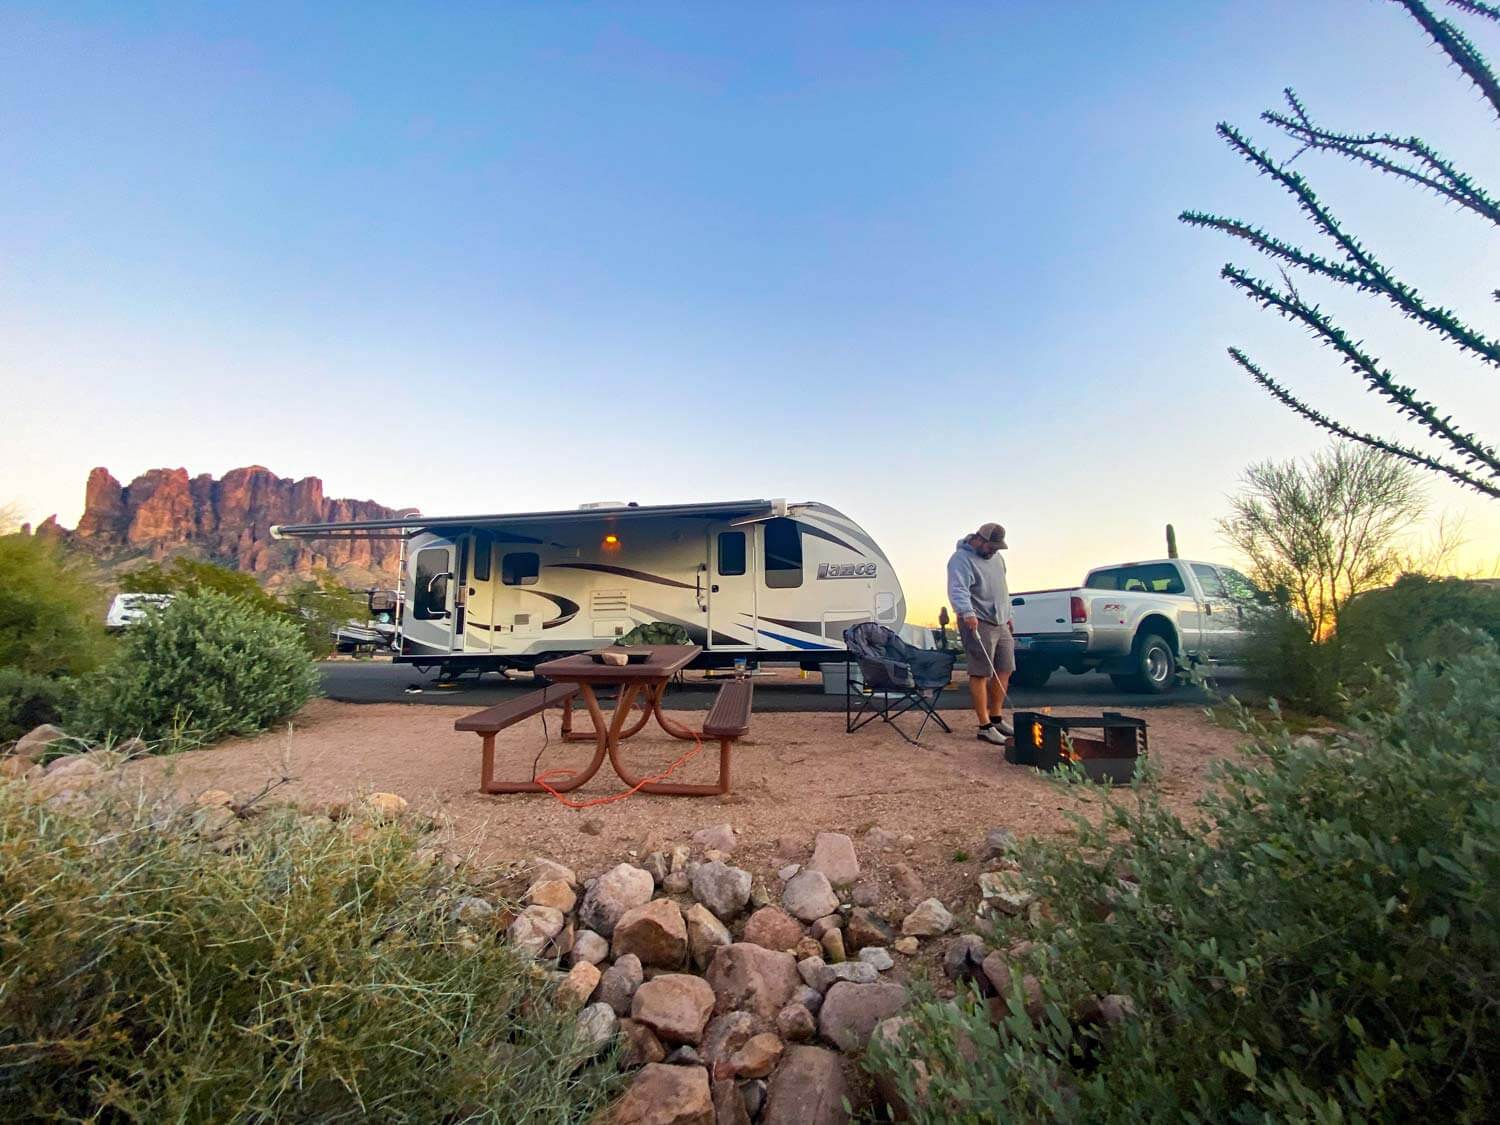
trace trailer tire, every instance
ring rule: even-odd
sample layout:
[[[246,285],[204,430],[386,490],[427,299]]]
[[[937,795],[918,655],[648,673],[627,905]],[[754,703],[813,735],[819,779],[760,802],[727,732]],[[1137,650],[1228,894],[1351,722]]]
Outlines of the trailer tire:
[[[1169,640],[1159,632],[1147,631],[1138,635],[1132,649],[1131,659],[1134,670],[1127,675],[1113,679],[1117,685],[1140,694],[1160,695],[1172,691],[1176,684],[1178,665],[1176,655]]]
[[[1038,689],[1043,687],[1056,669],[1052,666],[1044,664],[1018,664],[1009,681],[1011,685],[1026,689]]]

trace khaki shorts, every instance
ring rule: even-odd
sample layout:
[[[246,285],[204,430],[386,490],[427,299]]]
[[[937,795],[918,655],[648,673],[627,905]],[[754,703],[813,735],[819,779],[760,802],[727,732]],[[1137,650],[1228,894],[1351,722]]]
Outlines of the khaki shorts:
[[[970,678],[987,678],[1012,672],[1016,669],[1014,637],[1006,625],[995,625],[980,621],[976,630],[960,629],[967,659]]]

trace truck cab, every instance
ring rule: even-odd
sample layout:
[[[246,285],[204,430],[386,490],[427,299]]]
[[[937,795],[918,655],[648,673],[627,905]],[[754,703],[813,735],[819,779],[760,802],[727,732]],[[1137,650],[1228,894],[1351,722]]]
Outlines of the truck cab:
[[[1081,587],[1018,593],[1012,596],[1017,654],[1016,685],[1039,687],[1060,667],[1077,674],[1093,670],[1105,671],[1121,689],[1156,695],[1172,690],[1184,664],[1235,663],[1243,653],[1250,620],[1267,600],[1243,574],[1220,564],[1183,559],[1157,559],[1108,565],[1089,570]]]

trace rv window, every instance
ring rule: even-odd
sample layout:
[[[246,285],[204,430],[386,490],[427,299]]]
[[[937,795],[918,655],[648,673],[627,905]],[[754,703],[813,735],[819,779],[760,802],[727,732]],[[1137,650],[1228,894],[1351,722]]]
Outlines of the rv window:
[[[746,534],[740,530],[732,532],[721,532],[718,536],[718,573],[722,576],[731,576],[744,575],[746,571]]]
[[[445,548],[428,548],[418,552],[416,561],[413,597],[413,614],[415,618],[425,620],[439,619],[447,616],[448,587],[451,576],[449,569],[449,550]]]
[[[502,582],[507,585],[528,585],[537,583],[539,573],[539,556],[536,552],[506,553],[502,565]]]
[[[796,521],[785,517],[777,517],[763,524],[765,585],[770,588],[796,588],[801,586],[803,561],[799,527]]]
[[[475,582],[489,582],[491,577],[491,557],[493,548],[487,536],[480,534],[474,537],[473,549],[472,575]]]

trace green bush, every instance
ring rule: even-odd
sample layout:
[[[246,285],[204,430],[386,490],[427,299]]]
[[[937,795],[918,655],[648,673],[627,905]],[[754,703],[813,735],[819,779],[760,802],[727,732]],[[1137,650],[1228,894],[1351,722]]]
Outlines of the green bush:
[[[1372,672],[1392,667],[1391,649],[1413,662],[1449,658],[1469,645],[1460,629],[1474,630],[1500,641],[1500,586],[1460,579],[1405,574],[1390,587],[1366,593],[1350,601],[1341,615],[1337,635],[1346,685],[1353,694],[1363,693],[1373,683]]]
[[[60,722],[74,701],[74,681],[37,675],[14,668],[0,667],[0,743],[13,741],[39,725]]]
[[[395,1122],[472,1121],[560,1123],[586,1120],[606,1102],[618,1080],[609,1058],[590,1065],[574,1036],[574,1018],[551,1000],[549,986],[489,930],[465,931],[450,920],[461,887],[408,830],[271,812],[239,824],[236,846],[222,853],[190,832],[188,815],[159,809],[59,810],[29,799],[22,783],[0,783],[0,1100],[8,1120]]]
[[[1247,624],[1243,663],[1256,688],[1285,706],[1313,715],[1342,716],[1345,706],[1340,676],[1339,649],[1333,641],[1314,642],[1303,620],[1284,608],[1274,608],[1254,615]]]
[[[1027,965],[1040,984],[1036,1025],[1025,1015],[1019,982],[998,1028],[978,1005],[923,1004],[904,1052],[873,1045],[867,1065],[904,1089],[916,1121],[1318,1121],[1495,1120],[1500,1107],[1500,772],[1500,655],[1493,642],[1471,637],[1469,651],[1442,664],[1397,665],[1389,710],[1361,715],[1330,744],[1250,727],[1253,755],[1220,768],[1217,787],[1199,802],[1200,823],[1186,823],[1160,805],[1149,785],[1139,785],[1127,801],[1110,795],[1101,824],[1084,822],[1068,846],[1034,844],[1024,859],[1055,921],[1043,921]],[[1107,1033],[1076,1018],[1080,998],[1107,994],[1128,996],[1137,1013]],[[922,1094],[905,1054],[924,1058],[930,1082]]]
[[[228,595],[268,614],[277,615],[284,611],[282,604],[262,587],[253,575],[185,556],[178,556],[166,567],[151,562],[121,576],[120,585],[121,591],[157,594],[198,594],[211,592]]]
[[[73,732],[98,737],[138,737],[178,749],[228,736],[255,732],[292,715],[318,690],[318,675],[295,625],[282,616],[268,615],[227,594],[205,592],[178,596],[170,605],[128,630],[114,657],[92,680],[69,724]]]
[[[0,536],[0,668],[7,667],[42,676],[79,675],[96,666],[107,653],[107,638],[103,627],[105,604],[103,591],[94,581],[85,564],[49,540],[19,533]]]
[[[329,574],[296,583],[286,591],[286,610],[302,631],[305,644],[313,655],[321,658],[332,652],[335,646],[334,630],[351,620],[363,621],[370,615],[365,597],[350,590]]]

